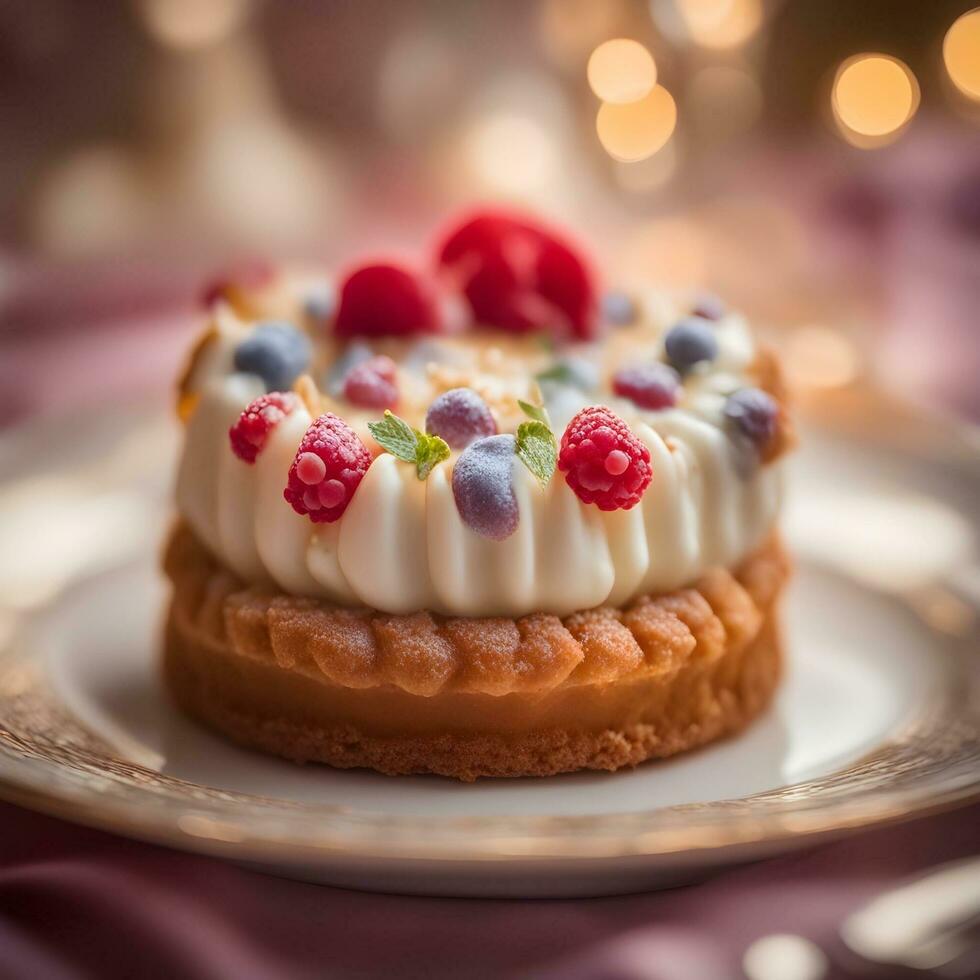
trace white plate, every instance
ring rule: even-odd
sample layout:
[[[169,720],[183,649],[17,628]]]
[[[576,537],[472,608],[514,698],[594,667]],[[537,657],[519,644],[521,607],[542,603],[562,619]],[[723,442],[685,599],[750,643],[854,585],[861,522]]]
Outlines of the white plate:
[[[980,675],[969,618],[946,618],[953,636],[931,627],[908,603],[943,625],[921,596],[939,596],[937,610],[974,614],[966,598],[949,590],[948,577],[973,568],[968,516],[964,525],[962,474],[946,474],[950,494],[909,492],[915,460],[817,440],[796,481],[799,504],[789,518],[791,534],[815,559],[801,561],[788,608],[790,663],[774,707],[741,736],[704,750],[627,772],[462,784],[434,777],[399,777],[294,765],[234,747],[182,717],[169,703],[158,678],[156,642],[164,588],[141,536],[130,559],[98,574],[86,574],[35,614],[0,660],[0,796],[75,820],[183,848],[219,855],[294,877],[366,888],[439,894],[532,895],[602,894],[675,884],[734,862],[784,851],[845,830],[954,804],[980,793]],[[884,473],[888,486],[897,471],[908,475],[902,494],[870,509],[869,515],[919,514],[933,543],[867,560],[875,533],[887,542],[903,528],[875,528],[875,517],[861,518],[861,504]],[[855,491],[839,502],[813,474],[831,464]],[[890,590],[901,579],[901,597],[868,587],[877,566]],[[841,555],[843,568],[828,568],[827,556]],[[946,533],[945,553],[934,545]],[[826,519],[819,534],[814,513]]]

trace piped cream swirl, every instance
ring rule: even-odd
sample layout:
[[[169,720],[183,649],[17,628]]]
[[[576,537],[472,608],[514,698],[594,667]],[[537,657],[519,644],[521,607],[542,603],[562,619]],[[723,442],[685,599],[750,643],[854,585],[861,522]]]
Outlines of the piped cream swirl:
[[[712,368],[690,380],[681,407],[648,413],[623,400],[561,389],[547,403],[557,434],[582,406],[603,401],[624,417],[650,452],[654,477],[639,504],[629,511],[604,512],[579,500],[558,471],[545,488],[515,458],[512,479],[520,516],[518,530],[501,542],[482,537],[462,523],[450,486],[455,455],[420,482],[411,466],[383,453],[373,461],[342,517],[333,524],[316,524],[294,512],[283,496],[287,472],[312,417],[303,405],[278,424],[253,466],[231,453],[227,433],[244,406],[263,391],[259,378],[232,371],[230,352],[241,335],[238,325],[223,323],[193,384],[197,404],[188,421],[185,447],[177,484],[177,509],[207,547],[243,580],[351,606],[362,605],[398,615],[423,609],[459,616],[518,616],[533,612],[564,614],[605,604],[621,605],[641,594],[671,590],[690,583],[712,566],[731,567],[759,546],[774,526],[781,501],[780,464],[757,466],[727,434],[720,418],[725,393],[741,385],[755,349],[743,320],[730,316],[717,328],[721,353]],[[661,342],[659,329],[649,329],[633,344],[640,357]],[[367,440],[361,419],[351,421]]]

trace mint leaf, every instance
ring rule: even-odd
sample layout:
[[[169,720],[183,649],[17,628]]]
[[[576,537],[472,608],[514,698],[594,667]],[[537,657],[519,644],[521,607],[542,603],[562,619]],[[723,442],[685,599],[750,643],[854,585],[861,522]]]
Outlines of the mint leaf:
[[[555,469],[557,456],[557,444],[554,436],[549,427],[542,421],[536,419],[519,424],[516,440],[516,454],[536,478],[542,486],[546,486],[553,475]]]
[[[403,420],[387,409],[381,421],[368,423],[368,427],[375,441],[394,456],[406,462],[416,462],[418,437],[414,429]]]
[[[550,367],[536,374],[535,377],[537,381],[553,381],[574,386],[578,386],[576,373],[568,363],[558,362]]]
[[[442,438],[421,433],[390,411],[386,409],[383,420],[376,422],[369,422],[368,427],[375,441],[398,459],[415,464],[418,479],[425,480],[434,466],[450,456],[450,448]]]
[[[550,422],[543,406],[537,406],[525,401],[518,399],[518,403],[523,412],[532,419],[543,423],[547,426]]]
[[[435,465],[450,457],[450,447],[441,437],[420,433],[416,429],[417,444],[415,461],[419,480],[425,480]]]

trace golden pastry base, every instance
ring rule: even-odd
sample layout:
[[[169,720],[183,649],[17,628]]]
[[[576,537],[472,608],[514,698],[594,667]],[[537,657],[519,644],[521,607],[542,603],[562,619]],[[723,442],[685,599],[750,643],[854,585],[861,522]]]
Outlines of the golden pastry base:
[[[777,604],[789,571],[787,558],[776,537],[734,571],[712,570],[690,588],[637,600],[622,609],[601,608],[565,617],[537,614],[518,619],[445,617],[424,613],[396,617],[368,609],[352,610],[245,586],[215,561],[186,527],[177,527],[164,563],[175,588],[165,633],[164,668],[170,690],[186,713],[240,743],[297,761],[320,761],[339,768],[368,767],[387,774],[434,773],[469,781],[481,776],[542,776],[584,769],[615,770],[703,745],[743,728],[766,707],[778,682],[782,658]]]

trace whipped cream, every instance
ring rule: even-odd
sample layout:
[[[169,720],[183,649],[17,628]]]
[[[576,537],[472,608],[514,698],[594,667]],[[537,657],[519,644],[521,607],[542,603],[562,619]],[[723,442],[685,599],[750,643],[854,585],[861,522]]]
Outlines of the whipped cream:
[[[484,538],[461,522],[450,481],[457,452],[421,482],[412,467],[383,452],[372,463],[341,518],[333,524],[316,524],[293,511],[282,495],[287,472],[312,417],[303,405],[277,425],[253,466],[237,458],[229,449],[228,430],[247,403],[264,391],[259,378],[233,371],[233,348],[251,327],[223,306],[217,313],[213,337],[201,352],[186,384],[196,403],[189,417],[177,485],[177,509],[210,551],[246,582],[352,606],[363,605],[398,615],[424,609],[449,615],[514,617],[533,612],[564,614],[605,604],[619,606],[640,595],[683,587],[714,566],[732,567],[760,545],[773,528],[780,506],[782,482],[780,463],[759,466],[724,430],[722,411],[726,395],[744,385],[756,350],[744,318],[731,314],[718,323],[719,358],[687,380],[681,404],[667,411],[645,411],[606,392],[587,394],[570,387],[546,386],[546,404],[558,438],[575,412],[589,404],[606,404],[625,419],[650,452],[653,478],[640,503],[630,510],[604,512],[579,500],[558,471],[545,488],[515,459],[513,477],[520,518],[516,532],[501,542]],[[421,364],[417,377],[406,379],[407,400],[419,410],[439,391],[466,376],[491,403],[503,431],[514,427],[520,416],[508,417],[507,402],[532,393],[528,359],[550,357],[530,341],[508,353],[480,334],[448,339],[423,338],[397,358],[408,376],[413,359]],[[639,326],[612,332],[608,342],[581,352],[611,372],[617,365],[660,355],[664,330],[683,314],[658,296],[647,302]],[[381,413],[363,414],[341,403],[329,408],[344,416],[372,449],[365,421]],[[316,370],[327,371],[336,352],[322,345]],[[398,411],[418,426],[421,421],[400,407]]]

